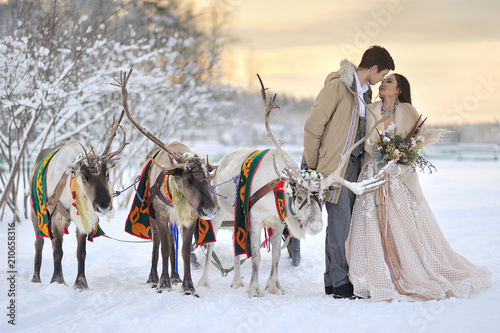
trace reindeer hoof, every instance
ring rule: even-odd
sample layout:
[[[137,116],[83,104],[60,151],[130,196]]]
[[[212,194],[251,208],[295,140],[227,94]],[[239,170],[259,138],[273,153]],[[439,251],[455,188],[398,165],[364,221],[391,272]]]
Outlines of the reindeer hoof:
[[[237,289],[244,286],[244,284],[241,278],[241,276],[239,279],[235,278],[233,278],[231,286],[232,288]]]
[[[199,280],[198,285],[198,287],[204,287],[210,289],[211,289],[211,287],[209,279],[208,279],[204,277],[203,277]]]
[[[178,273],[174,272],[171,277],[171,283],[174,285],[178,285],[176,284],[182,283],[182,279],[180,277]]]
[[[270,294],[277,295],[284,295],[285,293],[285,291],[281,289],[271,289],[267,290]]]
[[[276,295],[283,295],[285,292],[278,281],[271,281],[267,283],[266,290],[268,293]]]
[[[85,278],[80,278],[76,280],[74,284],[74,288],[81,291],[90,289],[89,288],[87,282]]]
[[[193,289],[191,290],[186,290],[184,291],[184,295],[191,295],[197,298],[199,298],[200,297],[197,292]]]
[[[151,284],[154,289],[158,284],[159,280],[159,279],[157,275],[156,276],[152,274],[151,273],[147,281],[146,280],[146,284]]]
[[[161,282],[157,287],[157,292],[160,293],[161,293],[166,290],[166,291],[170,291],[169,292],[173,290],[169,280],[168,278],[165,280],[161,281]]]
[[[192,283],[191,281],[191,283],[187,283],[182,285],[182,290],[184,295],[192,295],[196,297],[199,297],[197,292]]]
[[[66,285],[66,284],[63,277],[61,276],[53,276],[50,282],[51,284],[55,282],[55,283],[62,284]]]
[[[162,293],[164,291],[171,292],[174,290],[170,287],[162,287],[164,288],[157,287],[157,293]]]
[[[264,296],[259,287],[249,287],[247,291],[247,294],[249,298],[256,297],[262,297]]]

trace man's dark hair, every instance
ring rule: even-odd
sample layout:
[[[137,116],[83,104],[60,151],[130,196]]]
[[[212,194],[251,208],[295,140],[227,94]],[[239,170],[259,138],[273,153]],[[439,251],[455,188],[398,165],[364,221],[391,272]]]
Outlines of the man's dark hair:
[[[358,67],[364,69],[368,69],[375,65],[379,66],[378,67],[378,73],[386,69],[393,70],[395,69],[395,65],[393,60],[391,56],[387,50],[381,46],[375,45],[366,50],[363,55],[360,63]]]

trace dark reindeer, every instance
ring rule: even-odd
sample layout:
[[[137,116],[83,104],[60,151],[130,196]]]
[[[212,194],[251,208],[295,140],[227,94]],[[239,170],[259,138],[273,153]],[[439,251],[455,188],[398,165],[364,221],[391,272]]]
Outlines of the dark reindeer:
[[[182,247],[182,254],[184,266],[184,274],[182,282],[182,290],[184,294],[198,296],[193,284],[190,265],[191,247],[195,222],[199,217],[206,220],[212,219],[217,213],[216,205],[212,198],[209,186],[211,173],[215,168],[192,152],[183,143],[176,141],[166,144],[142,127],[132,116],[129,111],[127,102],[128,94],[126,87],[128,77],[124,74],[119,83],[122,93],[122,103],[126,115],[131,122],[141,133],[158,146],[161,150],[155,158],[149,155],[153,163],[150,171],[148,187],[150,201],[149,210],[151,224],[153,248],[152,252],[151,269],[147,283],[151,283],[160,293],[164,290],[172,291],[172,280],[168,273],[168,261],[174,248],[169,226],[174,225],[182,227],[183,242]],[[186,204],[182,205],[174,200],[170,201],[163,190],[163,185],[168,174],[167,184],[169,193],[174,190],[185,199]],[[162,273],[159,279],[157,274],[158,254],[160,244],[162,259]],[[185,212],[180,216],[179,211]],[[174,265],[172,261],[172,275]]]
[[[90,154],[78,140],[67,141],[62,148],[55,153],[46,170],[46,213],[50,223],[49,227],[52,238],[54,269],[50,283],[56,282],[65,285],[61,263],[63,255],[62,243],[65,230],[73,220],[76,225],[78,273],[74,285],[79,290],[88,289],[85,273],[86,245],[86,238],[96,225],[99,219],[97,215],[106,215],[112,211],[112,193],[109,181],[109,171],[117,165],[120,157],[116,156],[125,148],[126,142],[125,131],[123,135],[123,142],[120,148],[114,152],[109,152],[111,145],[123,116],[123,111],[118,121],[112,126],[111,133],[103,153],[99,155],[95,153],[91,146]],[[35,243],[34,272],[31,282],[40,283],[40,272],[42,261],[42,251],[44,244],[44,238],[37,236]],[[31,176],[32,181],[36,169],[39,164],[55,147],[42,150],[38,155]],[[36,235],[37,234],[39,219],[32,208],[31,218]],[[74,199],[71,189],[71,182],[80,188],[78,199]],[[88,205],[72,206],[77,201],[90,203]],[[81,223],[83,213],[87,223]],[[85,212],[77,212],[83,208]]]

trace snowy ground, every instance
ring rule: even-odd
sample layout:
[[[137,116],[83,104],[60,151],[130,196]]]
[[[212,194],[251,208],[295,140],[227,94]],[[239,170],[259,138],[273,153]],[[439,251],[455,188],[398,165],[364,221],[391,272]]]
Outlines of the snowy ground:
[[[7,279],[7,216],[1,224],[0,294],[2,313],[0,332],[16,330],[29,332],[316,332],[498,332],[500,325],[500,293],[498,283],[500,272],[500,162],[463,162],[438,160],[434,162],[439,171],[431,175],[421,175],[422,188],[447,238],[454,249],[475,263],[487,266],[493,273],[493,286],[471,299],[448,299],[444,301],[376,303],[365,300],[335,300],[323,294],[324,232],[314,237],[307,237],[301,244],[302,260],[300,266],[293,267],[287,253],[283,251],[279,269],[281,284],[287,291],[285,295],[266,295],[262,298],[248,298],[242,289],[233,290],[230,286],[232,275],[224,277],[212,266],[211,277],[212,289],[198,287],[200,298],[181,295],[178,285],[173,292],[160,294],[145,284],[149,271],[151,245],[119,242],[101,237],[88,244],[86,272],[90,290],[81,293],[71,287],[76,276],[76,245],[73,225],[64,243],[63,271],[67,285],[48,284],[52,273],[52,259],[50,242],[45,242],[42,270],[42,284],[31,284],[35,236],[30,221],[23,221],[16,229],[15,297],[8,296],[10,283]],[[123,228],[128,209],[120,209],[110,224],[103,223],[102,227],[109,236],[130,240],[140,240],[125,233]],[[225,266],[232,265],[231,233],[223,229],[218,235],[216,251]],[[270,254],[262,251],[260,283],[263,289],[270,269]],[[8,305],[15,300],[15,327],[8,324]],[[244,282],[248,283],[250,276],[250,265],[248,260],[243,266]],[[193,269],[193,279],[196,284],[202,273],[201,269]],[[203,254],[199,248],[196,253],[201,262]]]

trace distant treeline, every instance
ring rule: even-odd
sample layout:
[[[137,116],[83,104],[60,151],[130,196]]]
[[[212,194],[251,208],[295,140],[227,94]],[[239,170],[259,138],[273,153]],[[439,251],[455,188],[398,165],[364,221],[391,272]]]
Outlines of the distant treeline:
[[[233,105],[225,109],[223,120],[217,123],[215,128],[208,128],[204,130],[188,131],[183,138],[191,142],[207,137],[205,131],[211,132],[208,136],[222,144],[241,146],[256,146],[271,143],[266,133],[264,123],[264,109],[261,96],[258,92],[252,93],[237,90],[233,97]],[[276,137],[288,145],[302,145],[303,135],[303,127],[314,101],[313,99],[299,99],[279,92],[275,101],[280,108],[273,111],[270,122]],[[441,142],[442,144],[459,143],[495,143],[500,144],[500,123],[485,123],[483,124],[445,125],[434,125],[430,127],[445,128],[453,132],[447,134]],[[267,96],[272,96],[275,92],[269,92]]]

